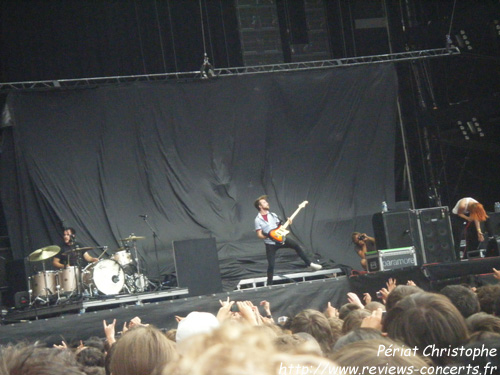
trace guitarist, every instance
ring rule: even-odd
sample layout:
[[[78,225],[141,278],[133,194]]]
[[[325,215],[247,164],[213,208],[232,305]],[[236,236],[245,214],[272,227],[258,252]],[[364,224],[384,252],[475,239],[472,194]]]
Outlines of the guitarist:
[[[293,249],[310,269],[315,271],[320,270],[322,266],[310,261],[301,245],[290,237],[286,237],[285,241],[281,243],[276,242],[269,237],[269,232],[281,225],[281,221],[275,213],[269,211],[270,207],[267,201],[267,196],[263,195],[255,200],[254,205],[259,212],[255,220],[255,229],[258,237],[264,240],[266,251],[266,255],[268,263],[267,274],[267,285],[269,286],[273,284],[273,280],[276,252],[282,248],[289,248]]]

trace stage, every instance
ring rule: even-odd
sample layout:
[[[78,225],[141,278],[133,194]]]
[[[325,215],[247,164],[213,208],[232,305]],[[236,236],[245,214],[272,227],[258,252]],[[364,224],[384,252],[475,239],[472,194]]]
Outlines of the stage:
[[[176,327],[175,316],[185,316],[192,311],[206,311],[216,314],[220,306],[220,301],[229,298],[236,301],[248,300],[257,305],[263,300],[269,301],[274,318],[281,316],[292,316],[307,307],[323,311],[329,302],[337,308],[347,302],[347,293],[352,291],[361,296],[365,292],[370,293],[375,301],[375,292],[384,286],[388,278],[395,278],[400,285],[412,280],[424,290],[436,292],[446,285],[466,283],[477,286],[499,282],[491,276],[492,268],[500,268],[500,257],[493,257],[474,260],[466,260],[458,262],[434,264],[362,274],[355,272],[351,275],[345,275],[337,268],[308,273],[298,272],[275,276],[279,285],[261,286],[260,278],[245,279],[232,291],[200,296],[190,296],[185,288],[175,288],[154,292],[105,297],[101,299],[58,306],[10,312],[4,316],[0,340],[0,344],[13,343],[25,340],[39,340],[50,344],[57,343],[64,339],[69,342],[94,336],[103,337],[103,319],[109,323],[116,318],[118,330],[133,317],[139,316],[143,322],[152,324],[163,329],[171,329]]]
[[[123,323],[136,316],[140,317],[143,322],[152,324],[160,328],[169,329],[177,327],[175,316],[185,316],[192,311],[206,311],[216,314],[220,306],[220,301],[229,298],[236,301],[248,300],[257,305],[263,300],[269,300],[274,317],[284,315],[291,316],[306,307],[324,310],[328,301],[335,303],[345,303],[349,285],[348,276],[336,276],[313,280],[274,285],[270,287],[255,287],[203,296],[186,297],[187,290],[175,288],[155,294],[156,299],[143,298],[146,294],[140,294],[87,303],[78,303],[72,306],[60,307],[61,311],[54,308],[38,311],[38,320],[34,311],[27,311],[7,314],[4,325],[0,327],[0,344],[21,341],[27,339],[31,341],[38,340],[51,344],[65,340],[69,342],[95,336],[103,337],[103,320],[110,322],[117,318],[117,330],[121,330]],[[21,320],[12,321],[13,317]]]

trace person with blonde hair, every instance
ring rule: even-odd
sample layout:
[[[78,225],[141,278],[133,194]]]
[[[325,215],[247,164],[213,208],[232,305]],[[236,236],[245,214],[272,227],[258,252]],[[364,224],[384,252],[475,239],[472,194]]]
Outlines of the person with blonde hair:
[[[269,330],[263,330],[254,325],[243,322],[227,320],[220,327],[212,331],[189,337],[186,341],[187,349],[178,360],[170,362],[163,370],[162,375],[223,375],[244,374],[253,375],[300,374],[313,373],[315,369],[319,369],[325,373],[337,373],[336,365],[328,359],[308,350],[299,354],[284,353],[278,349],[274,342],[276,338]]]
[[[130,329],[114,344],[109,367],[111,374],[116,375],[152,375],[159,374],[162,370],[169,362],[178,360],[179,355],[176,348],[176,344],[170,340],[158,329],[150,325],[146,326],[142,325]]]
[[[487,220],[488,216],[482,204],[470,197],[466,197],[459,200],[451,212],[466,221],[462,231],[462,235],[456,237],[457,247],[458,249],[459,247],[461,239],[465,237],[466,246],[464,253],[464,258],[466,258],[469,251],[472,251],[477,249],[480,243],[484,241],[484,236],[481,227],[481,223]]]

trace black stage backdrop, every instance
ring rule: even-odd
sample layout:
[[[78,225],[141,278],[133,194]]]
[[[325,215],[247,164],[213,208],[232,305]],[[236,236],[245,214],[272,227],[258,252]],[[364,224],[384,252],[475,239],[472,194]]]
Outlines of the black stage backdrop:
[[[359,262],[350,240],[352,230],[371,232],[371,215],[380,209],[380,201],[394,202],[394,153],[396,118],[397,80],[393,64],[326,70],[227,77],[203,81],[147,83],[56,91],[11,93],[7,101],[12,127],[7,129],[2,158],[2,196],[14,258],[22,258],[39,248],[60,242],[61,225],[75,227],[78,241],[87,246],[108,246],[111,252],[122,246],[119,240],[133,234],[147,237],[136,244],[146,273],[152,278],[173,272],[172,241],[212,237],[216,238],[219,260],[232,262],[233,268],[222,267],[223,276],[240,277],[246,272],[262,272],[266,269],[251,270],[252,259],[265,259],[263,243],[254,234],[254,198],[268,193],[272,210],[285,217],[290,215],[303,200],[310,202],[293,222],[293,234],[318,258],[357,267]],[[293,252],[283,251],[293,262],[297,259]],[[149,215],[146,222],[138,215]]]

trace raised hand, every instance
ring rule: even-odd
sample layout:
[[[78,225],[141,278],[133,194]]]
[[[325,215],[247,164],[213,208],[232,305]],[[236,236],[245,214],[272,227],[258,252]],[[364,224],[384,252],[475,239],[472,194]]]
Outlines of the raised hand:
[[[352,293],[354,292],[349,292],[348,294],[347,292],[348,301],[357,305],[361,308],[362,308],[363,310],[364,306],[357,295],[358,294]]]
[[[220,301],[221,303],[221,307],[218,312],[217,314],[217,318],[219,321],[221,323],[227,320],[231,319],[232,315],[231,309],[235,302],[234,301],[230,301],[228,296],[227,301]]]
[[[103,320],[103,325],[105,336],[107,341],[110,345],[114,343],[116,341],[115,338],[115,333],[116,319],[114,319],[113,322],[108,325],[106,321],[107,320]]]
[[[335,318],[337,318],[339,317],[339,313],[337,309],[331,305],[331,302],[328,302],[327,307],[325,311],[325,315],[329,318],[331,317]]]
[[[397,284],[396,279],[391,278],[390,277],[386,283],[387,289],[389,293],[395,288],[396,288]]]

